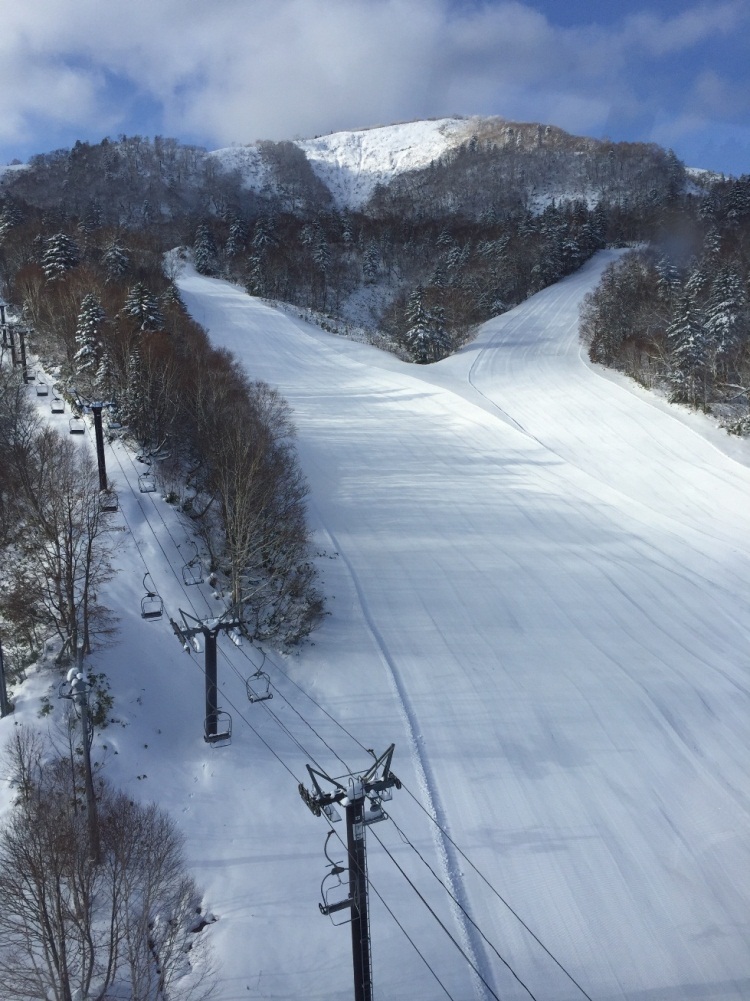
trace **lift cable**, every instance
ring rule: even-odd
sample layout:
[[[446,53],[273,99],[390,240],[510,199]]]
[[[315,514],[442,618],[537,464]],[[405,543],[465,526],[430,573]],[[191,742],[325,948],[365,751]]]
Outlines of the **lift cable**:
[[[278,726],[289,738],[292,742],[301,752],[304,756],[308,758],[320,769],[323,767],[279,717],[264,701],[262,705],[271,718],[275,721]],[[244,682],[243,676],[226,652],[217,646],[218,650],[238,677]]]
[[[594,1001],[572,975],[554,955],[521,917],[485,876],[423,805],[418,798],[403,782],[402,787],[412,799],[446,838],[464,860],[473,870],[547,955],[578,990],[587,1001]]]
[[[453,902],[479,934],[484,941],[534,1001],[537,1000],[529,988],[521,979],[509,963],[487,937],[449,887],[443,881],[423,855],[389,814],[388,818],[393,824],[405,844],[412,849],[437,881],[450,897]]]
[[[460,944],[449,930],[444,922],[437,914],[400,865],[387,847],[374,831],[371,832],[386,853],[394,863],[413,890],[440,926],[479,979],[496,1001],[500,1001],[498,996],[482,975],[473,961],[466,953]]]
[[[113,451],[124,477],[144,516],[144,518],[163,554],[165,559],[173,574],[178,584],[181,588],[186,597],[186,601],[197,615],[197,611],[191,598],[187,593],[183,581],[168,556],[160,540],[151,523],[147,513],[143,506],[141,499],[136,493],[128,479],[119,457],[114,449]],[[266,709],[277,724],[297,747],[304,756],[320,767],[313,754],[303,745],[299,741],[289,729],[267,705]],[[255,734],[259,736],[258,732],[249,722],[229,698],[223,688],[218,686],[223,698],[251,728]],[[245,680],[230,657],[225,650],[217,644],[217,649],[240,679],[244,682]],[[157,506],[153,504],[154,509],[159,516],[170,538],[177,549],[179,549],[179,545],[176,541]],[[136,539],[135,539],[142,561],[148,571],[148,567]],[[249,657],[242,648],[237,648],[250,661]],[[208,606],[208,601],[203,594],[204,599]],[[309,727],[315,732],[314,727]],[[204,670],[201,666],[201,670],[205,674]],[[315,734],[322,740],[319,734]],[[304,720],[300,714],[300,718]],[[131,462],[134,462],[131,457]]]
[[[269,681],[271,687],[274,691],[300,719],[315,735],[339,762],[343,765],[347,772],[351,772],[351,768],[348,764],[304,716],[300,712],[276,685]],[[249,654],[246,653],[242,647],[236,647],[240,654],[254,667],[256,666]],[[301,687],[294,682],[292,682],[299,690],[304,691]],[[286,678],[291,681],[286,673],[282,672]],[[335,719],[326,713],[335,724]]]
[[[577,989],[587,1001],[592,1001],[589,995],[573,976],[548,948],[468,857],[460,847],[408,787],[402,782],[402,787],[417,804],[439,831],[450,843],[504,905],[513,916]],[[365,745],[330,713],[308,692],[277,665],[275,665],[282,675],[303,694],[329,719],[363,750],[372,753]],[[343,759],[336,755],[339,760],[343,763]]]

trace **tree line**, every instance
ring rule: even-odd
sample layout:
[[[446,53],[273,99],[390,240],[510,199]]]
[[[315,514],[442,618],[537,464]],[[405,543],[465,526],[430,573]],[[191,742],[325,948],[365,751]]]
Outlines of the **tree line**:
[[[247,627],[256,638],[289,646],[307,635],[321,617],[324,602],[316,587],[305,510],[306,485],[297,459],[290,408],[270,386],[250,378],[227,352],[212,348],[203,330],[189,318],[149,231],[77,227],[49,231],[43,213],[27,208],[7,219],[1,235],[5,297],[11,314],[26,327],[29,346],[57,376],[55,388],[74,407],[79,396],[115,403],[112,420],[138,449],[163,457],[153,466],[165,495],[178,506],[203,542],[210,567],[244,611]],[[0,463],[10,472],[1,485],[4,523],[2,635],[19,646],[20,661],[33,659],[50,627],[58,635],[61,660],[89,647],[99,609],[93,599],[109,565],[105,515],[100,509],[95,468],[74,440],[55,433],[24,402],[27,391],[9,368],[5,351],[0,403],[4,431],[0,438]]]
[[[598,287],[584,301],[581,313],[581,334],[593,361],[620,369],[648,387],[662,388],[672,400],[715,413],[732,432],[747,433],[750,428],[750,176],[717,183],[705,199],[684,206],[680,214],[666,217],[654,245],[633,251],[607,268]]]

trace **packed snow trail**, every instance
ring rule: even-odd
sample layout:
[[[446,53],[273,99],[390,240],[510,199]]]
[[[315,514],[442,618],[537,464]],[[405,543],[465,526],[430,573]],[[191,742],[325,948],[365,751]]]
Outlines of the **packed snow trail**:
[[[320,524],[334,534],[356,581],[366,618],[377,626],[378,644],[368,634],[351,583],[339,571],[331,616],[298,664],[320,691],[341,688],[340,671],[350,672],[360,696],[340,710],[407,748],[397,703],[390,710],[376,679],[383,672],[381,644],[397,674],[450,834],[593,998],[739,1001],[750,993],[747,917],[750,901],[750,779],[747,772],[750,699],[747,642],[750,619],[750,471],[695,432],[698,425],[601,376],[585,362],[575,336],[578,304],[609,258],[604,254],[575,275],[484,326],[475,342],[439,365],[417,369],[361,345],[335,339],[246,296],[238,287],[185,272],[179,284],[188,307],[217,344],[235,351],[252,375],[278,386],[294,409],[301,457]],[[567,999],[579,996],[517,923],[464,867],[462,884],[474,918],[539,998]],[[383,915],[373,921],[377,981],[388,996],[432,997],[416,959],[406,966],[408,987],[377,963]],[[496,963],[495,986],[504,999],[528,996]],[[396,878],[373,849],[370,872],[379,885]],[[455,961],[438,945],[431,957],[442,970]]]

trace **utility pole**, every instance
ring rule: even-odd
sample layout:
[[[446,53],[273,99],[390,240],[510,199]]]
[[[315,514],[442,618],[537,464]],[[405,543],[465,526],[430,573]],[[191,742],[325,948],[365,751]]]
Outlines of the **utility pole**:
[[[71,699],[78,708],[82,726],[85,792],[87,807],[87,820],[89,839],[89,845],[92,861],[96,864],[101,863],[101,846],[98,821],[98,814],[94,786],[90,752],[93,735],[89,711],[88,696],[90,685],[82,670],[83,650],[79,649],[78,659],[80,664],[68,672],[67,679],[70,689],[67,693],[62,690],[63,682],[60,687],[59,697]]]
[[[349,894],[347,898],[331,903],[326,899],[319,907],[322,914],[327,915],[346,909],[350,910],[355,1001],[372,1001],[372,972],[370,942],[365,832],[368,825],[387,818],[381,803],[391,799],[393,786],[400,789],[401,783],[391,771],[390,766],[395,745],[391,744],[367,771],[337,779],[307,765],[314,792],[308,791],[303,784],[298,785],[301,797],[316,817],[324,814],[331,823],[340,820],[334,804],[345,806],[349,879]],[[332,791],[324,791],[318,779],[333,786]],[[336,876],[340,871],[335,865],[332,871]]]
[[[212,744],[229,741],[231,737],[231,716],[218,708],[217,645],[218,632],[241,628],[241,620],[238,616],[229,617],[229,611],[220,617],[201,620],[179,609],[183,622],[183,627],[170,618],[170,624],[186,650],[190,653],[190,645],[199,652],[194,639],[200,634],[204,637],[205,711],[204,737],[205,741]],[[223,724],[222,728],[218,727],[221,719]]]

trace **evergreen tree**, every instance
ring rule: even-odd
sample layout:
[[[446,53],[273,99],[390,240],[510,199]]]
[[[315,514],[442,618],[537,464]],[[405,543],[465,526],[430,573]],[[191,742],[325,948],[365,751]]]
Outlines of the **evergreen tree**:
[[[706,402],[709,371],[709,345],[697,307],[689,293],[683,291],[678,300],[674,318],[667,331],[667,339],[670,351],[672,398],[696,406]]]
[[[427,311],[424,302],[424,289],[419,285],[409,297],[406,313],[408,328],[404,336],[404,341],[416,363],[425,364],[436,361],[449,354],[452,348],[452,342],[446,327],[444,310],[439,306]]]
[[[147,289],[143,283],[139,282],[129,290],[122,312],[136,321],[137,329],[143,332],[160,330],[164,328],[164,319],[159,307],[158,301],[154,295]]]
[[[246,249],[248,237],[247,228],[244,223],[238,216],[234,216],[231,223],[225,249],[227,257],[232,258],[239,256]]]
[[[80,259],[80,252],[78,246],[74,240],[63,232],[59,232],[45,240],[45,248],[42,258],[42,268],[48,281],[58,280],[79,263]]]
[[[106,345],[101,345],[100,358],[93,382],[102,397],[108,398],[114,395],[114,390],[116,386],[116,380],[111,355]]]
[[[193,249],[195,268],[201,274],[211,276],[218,274],[219,266],[217,249],[206,223],[201,223],[197,228],[194,241]]]
[[[92,375],[97,367],[97,362],[100,351],[100,339],[101,331],[105,318],[105,312],[97,296],[93,293],[88,293],[82,301],[76,327],[76,343],[78,347],[74,357],[76,375]]]
[[[723,378],[727,378],[731,369],[737,365],[740,350],[748,335],[748,300],[744,284],[736,269],[728,265],[721,269],[714,280],[706,307],[705,327],[714,355],[717,373]]]
[[[117,240],[113,240],[105,249],[102,255],[101,261],[105,274],[105,280],[108,282],[115,282],[120,280],[127,274],[130,264],[130,260],[128,255]]]

